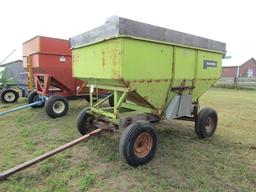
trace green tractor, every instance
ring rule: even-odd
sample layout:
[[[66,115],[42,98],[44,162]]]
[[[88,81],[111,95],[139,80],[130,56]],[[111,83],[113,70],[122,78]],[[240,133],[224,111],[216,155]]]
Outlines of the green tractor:
[[[0,100],[4,103],[12,103],[17,101],[20,96],[25,96],[28,94],[28,90],[26,82],[27,80],[27,75],[23,68],[22,67],[22,60],[18,60],[9,63],[3,64],[0,67]]]

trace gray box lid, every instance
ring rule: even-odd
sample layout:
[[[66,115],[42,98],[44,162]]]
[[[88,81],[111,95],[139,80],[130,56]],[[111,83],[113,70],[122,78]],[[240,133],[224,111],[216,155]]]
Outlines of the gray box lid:
[[[104,25],[70,38],[70,42],[71,48],[75,48],[99,42],[103,40],[114,38],[121,36],[125,36],[143,38],[155,41],[160,41],[166,43],[179,44],[198,48],[211,50],[224,53],[226,52],[226,44],[221,42],[189,34],[181,32],[176,31],[169,29],[148,24],[132,20],[117,16],[113,16],[106,20]]]

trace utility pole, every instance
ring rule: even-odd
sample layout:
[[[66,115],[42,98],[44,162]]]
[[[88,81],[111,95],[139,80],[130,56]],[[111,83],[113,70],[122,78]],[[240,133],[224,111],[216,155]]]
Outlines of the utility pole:
[[[1,66],[16,50],[15,48],[11,53],[6,56],[0,63]]]

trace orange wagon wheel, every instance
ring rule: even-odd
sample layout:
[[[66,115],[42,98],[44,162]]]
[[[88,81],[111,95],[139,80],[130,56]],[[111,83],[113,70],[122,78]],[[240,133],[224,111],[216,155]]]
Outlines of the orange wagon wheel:
[[[138,122],[134,122],[127,127],[124,131],[120,139],[119,150],[124,160],[129,164],[133,166],[136,166],[145,164],[151,160],[155,154],[157,146],[158,139],[157,132],[154,126],[150,123],[146,121],[136,121]]]

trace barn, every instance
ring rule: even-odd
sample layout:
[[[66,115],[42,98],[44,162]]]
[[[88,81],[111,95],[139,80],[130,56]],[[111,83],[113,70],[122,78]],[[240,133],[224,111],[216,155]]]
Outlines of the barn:
[[[239,66],[223,66],[222,69],[222,77],[256,77],[256,60],[253,58],[251,58]]]

